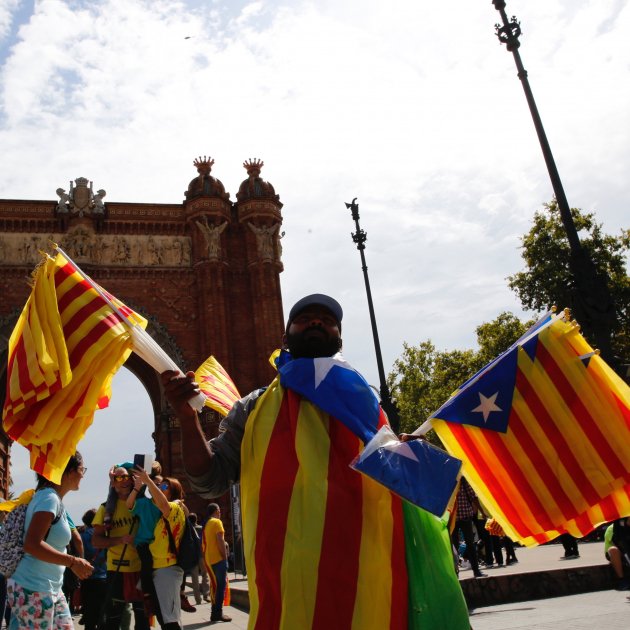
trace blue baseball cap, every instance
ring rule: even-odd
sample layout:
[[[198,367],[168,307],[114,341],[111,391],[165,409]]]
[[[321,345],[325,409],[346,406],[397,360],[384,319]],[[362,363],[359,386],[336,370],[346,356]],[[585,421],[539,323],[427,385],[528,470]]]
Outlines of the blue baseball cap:
[[[337,321],[340,327],[343,316],[343,311],[341,306],[336,300],[329,296],[322,294],[312,294],[302,298],[294,304],[290,311],[286,328],[288,329],[295,317],[308,307],[316,305],[324,307],[331,312]]]

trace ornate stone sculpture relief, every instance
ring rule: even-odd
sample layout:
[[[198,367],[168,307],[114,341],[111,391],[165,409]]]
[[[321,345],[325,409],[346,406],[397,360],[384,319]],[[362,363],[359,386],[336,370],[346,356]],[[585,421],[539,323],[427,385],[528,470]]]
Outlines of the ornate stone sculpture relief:
[[[40,261],[39,251],[51,251],[50,243],[58,243],[75,261],[116,266],[129,265],[133,266],[186,267],[191,265],[191,242],[189,237],[179,236],[146,236],[104,235],[96,234],[89,226],[77,225],[64,234],[40,234],[8,233],[0,234],[0,265],[4,266],[17,264],[34,265]]]
[[[105,213],[105,206],[103,200],[106,194],[105,190],[101,189],[97,191],[96,196],[93,192],[93,183],[84,177],[80,177],[70,182],[70,188],[68,193],[62,188],[58,188],[56,192],[59,198],[56,208],[57,214],[70,214],[82,217],[86,215]]]
[[[279,245],[279,239],[277,236],[280,226],[279,224],[256,226],[254,223],[248,222],[248,225],[251,231],[255,234],[256,238],[258,254],[259,258],[264,261],[270,261],[274,260],[274,241],[278,241]]]
[[[206,254],[209,259],[219,259],[221,254],[220,240],[220,236],[226,228],[228,224],[227,222],[220,224],[213,224],[209,223],[207,217],[203,216],[201,221],[196,221],[196,223],[203,235],[206,243]]]

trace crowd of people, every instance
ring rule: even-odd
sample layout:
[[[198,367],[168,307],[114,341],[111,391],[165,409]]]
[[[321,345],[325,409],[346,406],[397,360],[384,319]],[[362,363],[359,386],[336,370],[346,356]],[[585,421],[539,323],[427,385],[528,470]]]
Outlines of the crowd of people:
[[[407,616],[431,614],[449,622],[424,622],[424,627],[470,628],[466,605],[451,563],[451,550],[458,571],[460,550],[476,577],[484,577],[480,566],[504,565],[503,546],[506,550],[505,565],[517,562],[513,543],[484,509],[467,481],[463,478],[458,493],[451,540],[441,534],[433,538],[445,563],[434,563],[434,579],[449,605],[445,607],[426,597],[422,607],[406,599],[408,593],[423,598],[399,535],[410,522],[429,529],[435,525],[408,509],[390,491],[364,478],[347,466],[360,447],[359,438],[334,420],[305,394],[298,394],[282,380],[282,361],[329,358],[327,370],[346,364],[336,355],[341,348],[342,307],[329,296],[313,294],[297,302],[290,311],[278,366],[281,375],[269,386],[254,391],[236,403],[222,423],[220,435],[207,442],[196,413],[187,402],[200,392],[193,374],[162,373],[164,393],[180,422],[185,471],[191,489],[204,499],[222,496],[233,481],[241,482],[245,556],[250,578],[250,627],[258,621],[266,627],[395,628],[407,627]],[[23,558],[5,586],[11,614],[9,628],[73,628],[71,606],[80,606],[86,630],[116,630],[129,627],[132,613],[136,630],[148,630],[153,614],[164,630],[182,629],[182,610],[192,607],[183,595],[184,572],[177,559],[187,526],[198,532],[196,515],[188,514],[180,481],[164,475],[158,463],[148,470],[125,461],[110,470],[110,490],[106,502],[83,515],[83,526],[76,528],[63,506],[65,493],[78,490],[87,469],[78,451],[70,460],[58,485],[41,477],[26,514]],[[219,505],[210,502],[201,538],[200,561],[191,569],[195,601],[212,598],[211,622],[231,621],[223,610],[228,554]],[[618,588],[627,588],[630,521],[612,525],[605,552],[618,578]],[[312,380],[306,366],[293,363],[294,369]],[[367,562],[372,552],[380,553],[378,562]],[[343,553],[338,553],[337,540],[344,539]],[[574,557],[578,549],[571,547],[568,557]],[[432,585],[425,579],[424,591]]]
[[[221,611],[222,621],[230,621],[222,612],[227,570],[227,546],[217,504],[210,504],[204,528],[197,523],[197,515],[189,512],[184,503],[182,484],[175,478],[162,476],[160,464],[156,461],[149,472],[128,462],[113,466],[109,474],[110,489],[105,502],[86,511],[82,518],[83,524],[77,527],[64,507],[63,499],[68,492],[78,490],[87,470],[80,453],[76,452],[70,459],[58,485],[38,475],[36,488],[25,512],[23,555],[9,579],[1,578],[0,610],[10,630],[22,628],[57,629],[73,628],[73,615],[80,615],[79,623],[87,630],[115,630],[130,628],[132,624],[136,630],[148,630],[154,616],[163,630],[182,629],[182,610],[192,612],[196,610],[184,594],[184,571],[178,564],[178,552],[186,527],[191,528],[190,538],[199,548],[194,564],[189,570],[196,602],[211,601],[215,591],[221,599],[212,609]]]

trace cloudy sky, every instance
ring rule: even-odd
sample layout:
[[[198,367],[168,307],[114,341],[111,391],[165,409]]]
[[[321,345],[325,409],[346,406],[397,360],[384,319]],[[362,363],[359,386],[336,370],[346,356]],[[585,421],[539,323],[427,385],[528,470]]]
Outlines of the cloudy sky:
[[[493,27],[499,16],[490,0],[453,0],[446,2],[320,0],[147,2],[138,0],[0,0],[0,198],[55,199],[55,189],[82,175],[107,191],[107,201],[179,203],[194,172],[192,158],[203,153],[216,159],[213,173],[233,196],[245,175],[241,162],[253,156],[265,160],[262,176],[273,183],[284,204],[284,264],[282,283],[285,313],[300,296],[315,291],[332,293],[343,303],[345,356],[374,383],[378,382],[359,255],[349,236],[354,227],[344,203],[359,198],[362,228],[368,232],[367,258],[386,371],[402,351],[402,343],[431,339],[440,348],[474,347],[474,327],[506,310],[522,313],[504,278],[522,268],[518,237],[528,230],[534,212],[553,194],[512,56],[496,40]],[[521,53],[570,204],[594,212],[610,234],[628,226],[630,147],[630,2],[626,0],[508,0],[507,12],[522,20]],[[83,491],[70,499],[78,515],[102,489],[105,464],[150,449],[148,399],[123,369],[114,390],[114,413],[100,412],[82,445],[90,471]],[[103,447],[112,432],[121,443],[123,417],[134,418],[131,452],[122,454]],[[16,473],[16,491],[28,484]]]

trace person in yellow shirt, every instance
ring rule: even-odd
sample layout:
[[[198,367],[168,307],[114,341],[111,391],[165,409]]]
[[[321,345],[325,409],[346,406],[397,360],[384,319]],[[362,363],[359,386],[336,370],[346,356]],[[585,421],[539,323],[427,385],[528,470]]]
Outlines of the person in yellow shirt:
[[[227,579],[227,549],[224,537],[224,528],[220,517],[221,513],[218,504],[212,502],[208,507],[208,520],[204,527],[202,539],[202,547],[204,559],[208,572],[210,580],[212,605],[210,623],[215,623],[220,621],[228,622],[232,619],[223,613],[223,604]]]
[[[135,586],[139,580],[141,564],[138,554],[133,544],[137,524],[125,502],[133,487],[133,480],[127,469],[120,466],[113,469],[112,473],[114,489],[117,495],[117,500],[111,523],[111,530],[107,530],[104,523],[105,515],[105,503],[99,507],[92,523],[94,531],[92,541],[93,546],[98,549],[107,549],[107,565],[109,598],[106,603],[106,630],[119,630],[121,622],[121,617],[127,601],[132,603],[135,621],[135,630],[149,630],[149,624],[144,609],[142,593]]]
[[[177,563],[177,552],[186,524],[186,513],[182,502],[183,490],[179,480],[166,476],[158,487],[144,469],[135,468],[134,474],[147,488],[156,506],[162,513],[154,528],[154,537],[149,547],[153,560],[153,581],[160,610],[159,620],[163,630],[180,630],[182,626],[180,589],[184,575],[183,570]]]

